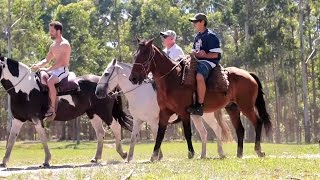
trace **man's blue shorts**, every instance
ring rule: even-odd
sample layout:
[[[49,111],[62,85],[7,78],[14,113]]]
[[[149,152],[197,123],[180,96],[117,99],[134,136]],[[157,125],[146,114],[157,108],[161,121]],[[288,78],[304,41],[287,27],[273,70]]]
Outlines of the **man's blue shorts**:
[[[198,61],[197,64],[197,73],[198,73],[202,74],[205,80],[207,79],[212,69],[213,69],[209,63],[204,61]]]

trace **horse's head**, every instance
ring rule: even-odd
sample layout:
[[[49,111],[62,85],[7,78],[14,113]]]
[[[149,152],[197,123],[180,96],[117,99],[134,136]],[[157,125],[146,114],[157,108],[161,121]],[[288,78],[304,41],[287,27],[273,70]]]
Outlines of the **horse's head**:
[[[153,48],[153,39],[146,41],[142,41],[138,39],[138,48],[135,53],[134,58],[134,62],[133,66],[129,79],[133,84],[141,84],[151,70],[152,66],[154,63],[155,50]]]
[[[99,80],[95,93],[98,98],[105,98],[108,92],[109,94],[119,83],[119,74],[121,74],[120,70],[122,70],[122,67],[119,65],[118,64],[116,59],[113,59],[107,66]]]

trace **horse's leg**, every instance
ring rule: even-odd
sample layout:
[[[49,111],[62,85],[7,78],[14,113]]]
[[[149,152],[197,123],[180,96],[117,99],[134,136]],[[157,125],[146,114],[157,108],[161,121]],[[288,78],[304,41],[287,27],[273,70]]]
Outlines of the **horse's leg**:
[[[258,118],[256,114],[256,113],[253,108],[250,108],[246,109],[241,109],[241,110],[246,117],[250,120],[255,128],[256,134],[255,145],[254,149],[259,157],[264,157],[265,155],[265,153],[261,151],[261,143],[260,145],[261,139],[262,125],[263,125],[261,121]]]
[[[192,139],[191,141],[192,136],[191,127],[190,116],[188,113],[187,116],[183,117],[181,117],[182,119],[184,130],[185,137],[187,141],[188,149],[188,158],[191,159],[193,158],[195,153],[194,150],[192,143]]]
[[[97,138],[97,147],[95,157],[91,159],[92,164],[93,163],[97,163],[102,157],[103,145],[103,141],[105,137],[105,130],[103,126],[102,119],[97,116],[98,115],[93,115],[93,117],[90,121],[95,131]]]
[[[140,131],[141,125],[144,122],[138,119],[134,119],[136,120],[133,123],[133,127],[131,135],[131,139],[129,153],[128,152],[127,162],[130,162],[132,160],[134,151],[134,147],[137,141],[137,137]]]
[[[150,161],[159,160],[159,153],[162,141],[163,141],[165,133],[167,127],[168,121],[171,115],[167,112],[162,110],[160,110],[159,117],[159,124],[157,133],[156,140],[152,156],[151,157]]]
[[[17,119],[13,119],[12,122],[12,126],[11,128],[9,137],[7,141],[6,148],[5,156],[4,157],[1,165],[0,166],[5,167],[7,167],[7,162],[9,161],[13,146],[14,146],[16,139],[24,122],[21,121]]]
[[[238,158],[242,158],[243,154],[243,149],[244,131],[245,131],[243,126],[241,122],[240,116],[240,112],[236,104],[235,103],[231,103],[225,108],[230,117],[231,120],[234,127],[236,131],[238,142],[237,152],[237,156]]]
[[[116,146],[116,150],[123,159],[127,158],[127,153],[123,151],[121,143],[121,129],[122,129],[120,124],[119,123],[119,122],[114,119],[113,118],[112,124],[109,126],[113,133],[115,137]]]
[[[157,118],[156,120],[148,122],[150,126],[151,130],[152,131],[154,140],[156,141],[158,128],[159,124],[158,126],[159,122],[159,119]],[[161,150],[161,147],[159,150],[159,159],[160,161],[163,157],[163,154]]]
[[[48,141],[47,136],[45,132],[45,130],[41,123],[39,119],[32,119],[33,124],[34,122],[35,128],[36,130],[39,135],[40,140],[43,146],[45,154],[45,160],[43,164],[44,167],[48,167],[50,166],[51,154],[47,143]]]
[[[223,150],[222,145],[222,129],[217,121],[217,119],[218,119],[222,118],[221,111],[222,110],[218,110],[217,112],[205,114],[204,118],[207,124],[211,127],[215,134],[217,138],[217,143],[218,153],[220,158],[224,158],[226,157]]]
[[[204,126],[201,116],[193,115],[191,115],[191,120],[192,118],[193,123],[199,134],[202,142],[202,149],[200,157],[201,159],[206,158],[206,152],[207,136],[207,131],[205,127]],[[204,115],[205,116],[207,113],[204,114]]]

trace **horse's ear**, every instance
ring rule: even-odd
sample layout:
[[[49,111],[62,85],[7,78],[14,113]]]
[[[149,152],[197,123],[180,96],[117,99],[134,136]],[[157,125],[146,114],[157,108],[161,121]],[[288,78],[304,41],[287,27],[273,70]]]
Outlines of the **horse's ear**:
[[[112,65],[114,66],[117,62],[117,59],[115,57],[112,61]]]
[[[140,45],[141,40],[137,37],[136,37],[138,45],[139,43]]]
[[[154,38],[151,39],[146,42],[147,47],[148,46],[152,45],[152,44],[154,40]]]

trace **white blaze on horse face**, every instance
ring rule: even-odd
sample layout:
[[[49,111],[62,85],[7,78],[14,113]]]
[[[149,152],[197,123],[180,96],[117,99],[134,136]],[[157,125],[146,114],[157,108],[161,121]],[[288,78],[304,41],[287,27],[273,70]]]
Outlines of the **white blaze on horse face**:
[[[75,107],[75,104],[73,100],[72,101],[72,96],[70,95],[66,95],[62,96],[59,96],[59,102],[62,98],[63,99],[67,101],[68,101],[69,104]]]

